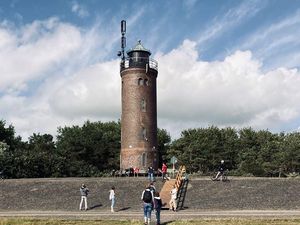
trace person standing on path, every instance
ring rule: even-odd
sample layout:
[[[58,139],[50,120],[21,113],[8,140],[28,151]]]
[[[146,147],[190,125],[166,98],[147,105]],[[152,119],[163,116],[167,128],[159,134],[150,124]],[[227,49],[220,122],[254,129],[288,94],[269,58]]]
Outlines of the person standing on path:
[[[115,198],[115,188],[113,185],[111,189],[109,192],[110,194],[109,195],[109,199],[111,202],[111,212],[114,212]]]
[[[160,197],[159,192],[155,192],[154,197],[155,215],[156,213],[156,225],[160,225],[160,215],[162,204],[161,198]]]
[[[170,210],[177,211],[177,201],[176,203],[177,195],[177,189],[175,185],[174,184],[173,188],[170,193],[171,195],[171,199],[169,203],[169,206]]]
[[[147,170],[148,174],[148,178],[150,182],[153,182],[154,180],[154,170],[152,166],[151,166],[149,167],[148,168],[148,172]]]
[[[138,167],[134,167],[134,178],[135,176],[138,177],[139,173],[139,168]]]
[[[87,195],[88,197],[89,189],[85,186],[87,185],[83,184],[82,185],[80,189],[81,199],[79,207],[79,210],[82,210],[82,205],[84,201],[85,205],[84,209],[87,210],[88,210],[87,199]]]
[[[147,185],[145,190],[142,193],[141,200],[143,201],[144,219],[144,225],[150,225],[151,219],[151,212],[154,207],[154,198],[153,194],[150,189],[149,185]]]

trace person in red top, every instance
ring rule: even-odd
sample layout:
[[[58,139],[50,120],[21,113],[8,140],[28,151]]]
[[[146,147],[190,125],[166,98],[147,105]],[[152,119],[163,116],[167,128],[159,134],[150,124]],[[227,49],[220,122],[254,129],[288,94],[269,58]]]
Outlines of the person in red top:
[[[139,168],[138,167],[134,167],[134,177],[137,176],[138,177],[139,172]]]
[[[162,178],[163,182],[166,178],[167,181],[167,175],[166,177],[167,171],[167,166],[165,162],[163,162],[162,167]]]

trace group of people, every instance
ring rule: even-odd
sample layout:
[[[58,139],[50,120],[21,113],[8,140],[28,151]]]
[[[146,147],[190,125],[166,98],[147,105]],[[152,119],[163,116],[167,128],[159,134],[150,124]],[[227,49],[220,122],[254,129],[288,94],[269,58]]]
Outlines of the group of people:
[[[150,224],[151,220],[151,213],[154,209],[155,212],[156,220],[156,225],[160,225],[160,214],[162,206],[162,201],[160,197],[160,195],[158,191],[157,192],[154,185],[152,181],[150,184],[146,186],[145,190],[142,193],[141,200],[143,201],[144,219],[144,224],[146,225]],[[177,211],[177,189],[175,185],[173,185],[173,187],[171,191],[170,190],[171,198],[171,199],[169,203],[169,209],[175,211]]]
[[[165,162],[163,162],[161,170],[159,169],[158,168],[158,172],[160,172],[162,176],[162,180],[164,181],[170,179],[167,176],[167,166]],[[154,172],[155,172],[153,167],[149,166],[147,172],[149,181],[152,182],[154,181]]]
[[[142,193],[141,199],[143,202],[144,220],[144,224],[146,225],[150,224],[151,220],[151,213],[154,209],[155,210],[156,220],[156,225],[160,225],[160,213],[162,206],[162,202],[160,197],[159,192],[157,192],[154,185],[153,186],[153,182],[150,183],[150,184],[146,186],[146,188]]]
[[[81,201],[80,202],[79,206],[79,210],[88,210],[87,197],[89,193],[89,189],[87,188],[85,184],[82,184],[80,188]],[[115,188],[116,187],[112,186],[109,192],[109,199],[111,202],[111,212],[114,212],[115,200]],[[84,208],[83,206],[84,203]]]
[[[145,190],[142,193],[141,199],[143,203],[144,220],[144,224],[145,224],[149,225],[151,221],[151,213],[154,209],[155,213],[156,219],[156,225],[160,225],[160,214],[162,206],[162,201],[159,193],[156,189],[152,181],[150,184],[146,186]],[[85,184],[82,184],[80,188],[81,200],[79,206],[79,210],[88,210],[87,197],[89,193],[89,190]],[[171,199],[169,203],[170,207],[170,210],[176,211],[177,205],[176,201],[177,195],[177,190],[174,184],[173,188],[170,193],[171,195]],[[109,199],[111,202],[111,212],[116,212],[114,211],[115,201],[115,188],[116,187],[112,186],[109,192]]]
[[[140,172],[140,168],[136,167],[130,167],[130,168],[123,170],[112,170],[110,174],[110,175],[114,177],[117,176],[129,176],[138,177],[141,171]],[[167,174],[167,168],[168,168],[165,162],[163,162],[162,167],[161,169],[158,169],[157,174],[161,174],[163,180],[167,180],[168,179]],[[155,179],[155,172],[156,172],[152,166],[149,166],[146,172],[146,174],[150,182],[153,182]],[[142,172],[144,172],[143,170]]]
[[[142,194],[141,199],[143,203],[144,220],[144,224],[150,224],[151,220],[151,212],[155,210],[156,221],[156,225],[160,225],[160,214],[162,206],[162,201],[159,193],[156,189],[154,185],[154,171],[153,167],[148,167],[148,178],[150,182],[143,191]],[[89,193],[89,190],[85,184],[81,184],[80,190],[81,200],[79,206],[79,210],[88,210],[87,197]],[[169,203],[170,207],[170,210],[177,211],[177,201],[176,203],[177,195],[177,189],[174,185],[171,191],[170,190],[171,199]],[[114,211],[115,201],[115,188],[116,187],[112,186],[109,192],[109,199],[111,202],[111,212],[116,212]],[[168,180],[167,173],[167,166],[164,162],[160,171],[162,175],[162,181]]]
[[[143,192],[142,195],[141,200],[143,201],[144,219],[145,224],[150,224],[151,218],[151,214],[152,210],[155,210],[156,220],[156,225],[160,225],[160,213],[162,206],[162,202],[160,198],[159,191],[158,193],[152,181],[146,188]],[[81,201],[80,202],[79,206],[79,210],[88,210],[87,195],[88,197],[89,191],[89,190],[85,184],[82,184],[80,188]],[[109,192],[109,199],[111,202],[111,212],[116,212],[114,211],[115,201],[115,188],[116,187],[112,186]],[[174,208],[176,211],[176,203],[175,201]],[[170,192],[174,195],[173,191]],[[176,194],[177,196],[177,191]]]

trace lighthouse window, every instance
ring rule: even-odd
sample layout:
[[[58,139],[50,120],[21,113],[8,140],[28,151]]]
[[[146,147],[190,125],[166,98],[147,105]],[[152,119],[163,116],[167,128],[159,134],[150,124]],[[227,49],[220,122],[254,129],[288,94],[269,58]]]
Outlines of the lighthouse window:
[[[146,153],[143,153],[142,156],[142,166],[145,167],[146,165]]]
[[[138,84],[139,86],[143,86],[143,79],[141,78],[138,79]]]
[[[138,79],[138,84],[139,86],[143,86],[143,79],[141,78]]]
[[[149,140],[147,138],[147,133],[146,128],[142,127],[142,132],[141,130],[142,134],[142,139],[147,140],[145,141]]]
[[[141,102],[141,110],[142,112],[146,112],[146,102],[144,98],[143,98]]]

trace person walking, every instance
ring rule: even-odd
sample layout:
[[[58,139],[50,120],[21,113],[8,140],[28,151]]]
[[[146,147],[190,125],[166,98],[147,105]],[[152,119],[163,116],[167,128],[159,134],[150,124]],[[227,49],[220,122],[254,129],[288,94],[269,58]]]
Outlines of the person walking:
[[[162,206],[162,201],[160,197],[159,192],[155,192],[154,197],[154,206],[156,218],[156,225],[160,225],[160,214]]]
[[[115,188],[113,185],[111,189],[109,192],[110,194],[109,195],[109,199],[111,202],[111,212],[116,212],[114,211],[115,199]]]
[[[154,193],[156,192],[156,189],[153,182],[150,182],[149,187],[149,188],[153,195],[154,197]]]
[[[143,202],[144,220],[144,224],[146,225],[150,225],[151,219],[151,212],[154,206],[154,198],[153,194],[150,189],[149,185],[147,185],[145,190],[142,193],[141,199]]]
[[[84,204],[84,209],[87,210],[88,210],[87,199],[87,195],[88,197],[89,189],[85,186],[87,185],[83,184],[82,185],[80,189],[81,199],[79,207],[79,210],[82,210],[82,207],[83,201],[85,205]]]
[[[170,210],[177,211],[177,201],[176,203],[177,195],[177,189],[175,185],[173,185],[173,188],[170,193],[171,195],[171,199],[169,203],[169,206]]]

